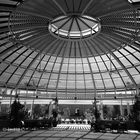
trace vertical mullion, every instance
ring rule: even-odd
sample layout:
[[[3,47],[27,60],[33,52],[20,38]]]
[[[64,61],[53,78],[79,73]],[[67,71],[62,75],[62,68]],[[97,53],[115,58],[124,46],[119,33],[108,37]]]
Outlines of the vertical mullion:
[[[101,70],[100,70],[99,66],[95,58],[95,55],[94,54],[92,54],[92,52],[89,46],[88,46],[87,42],[85,42],[85,44],[91,53],[93,57],[94,60],[95,60],[95,63],[96,63],[97,67],[98,67],[99,73],[100,73],[101,79],[102,81],[104,86],[104,88],[106,92],[106,87],[104,82],[103,76],[102,77]],[[95,49],[95,48],[94,49]],[[96,51],[96,50],[95,50]],[[89,63],[90,63],[90,62]],[[93,73],[92,74],[93,74]]]
[[[139,61],[140,61],[140,59],[138,58],[134,55],[128,50],[126,48],[122,48],[125,50],[130,54],[136,59]],[[130,60],[126,57],[127,59],[137,71],[140,75],[140,72]]]
[[[87,57],[87,59],[90,70],[90,72],[92,79],[94,87],[94,92],[95,92],[94,96],[96,99],[97,94],[97,90],[94,77],[93,74],[91,65],[89,61],[89,59]],[[87,55],[87,56],[88,57],[88,54],[86,48],[84,46],[85,45],[83,41],[80,42],[84,45],[83,46],[83,47]]]
[[[50,73],[49,79],[48,79],[47,87],[46,87],[48,91],[49,82],[50,82],[51,77],[57,58],[60,52],[61,52],[61,50],[63,47],[61,47],[61,49],[60,48],[58,53],[57,56],[56,56]],[[54,49],[53,51],[55,52],[57,49],[56,50]],[[62,42],[62,44],[65,42]],[[59,44],[59,47],[61,44]],[[56,94],[56,97],[57,97],[57,94]],[[56,43],[55,45],[57,45]],[[63,46],[63,45],[62,45]],[[52,52],[53,53],[53,52]],[[51,55],[50,56],[51,56]],[[56,79],[57,80],[57,79]]]
[[[99,53],[95,47],[94,48],[96,52],[97,52],[101,59],[107,70],[109,71],[109,70],[106,64],[103,59],[99,54]],[[111,75],[109,74],[111,80],[114,86],[114,90],[116,87],[114,81]],[[105,85],[105,83],[103,81],[104,87]],[[101,74],[102,80],[104,79],[103,78]],[[110,63],[112,63],[111,60]],[[101,71],[99,72],[101,73]],[[92,42],[91,43],[92,45]],[[96,43],[96,45],[97,45],[97,44]],[[99,47],[99,46],[98,45],[98,47]]]
[[[8,83],[11,78],[17,70],[28,58],[31,54],[33,54],[34,51],[33,51],[21,62],[11,75],[6,82],[6,85]],[[17,86],[17,85],[16,84],[16,86]]]
[[[74,50],[75,55],[74,53],[75,65],[75,97],[77,97],[77,83],[76,74],[77,76],[76,69],[76,44],[75,43],[77,42],[74,42],[74,46],[75,52]]]
[[[51,53],[46,63],[42,73],[40,77],[37,85],[39,85],[40,81],[42,77],[46,67],[47,67],[47,63],[48,64],[52,54],[55,50],[55,48]],[[49,45],[47,50],[46,53],[47,55],[47,51],[48,51],[53,49],[52,45],[57,44],[58,39],[55,40],[55,41],[50,44]],[[46,92],[47,92],[47,91],[46,90]]]
[[[29,79],[28,84],[29,84],[32,79],[35,72],[36,72],[37,68],[43,59],[45,55],[40,59],[40,60],[37,65]],[[36,87],[37,89],[37,84]],[[39,57],[39,56],[38,55],[38,57]]]
[[[111,61],[111,59],[108,55],[105,50],[98,45],[98,46],[100,49],[101,50],[105,53],[103,54],[106,54],[107,58]],[[121,79],[125,87],[126,87],[126,85],[122,77],[118,71],[119,76]],[[117,72],[117,68],[114,63],[112,63],[116,70]],[[95,44],[97,45],[96,41]]]
[[[33,73],[29,79],[28,84],[29,84],[37,68],[37,66],[34,71],[33,72]],[[45,41],[44,41],[39,45],[41,46],[45,44]],[[39,55],[42,55],[38,53],[38,56],[36,59],[40,56]],[[38,64],[39,64],[39,63],[38,62]],[[36,88],[37,88],[37,87],[36,86]]]
[[[118,58],[110,49],[111,48],[107,47],[111,45],[109,41],[104,39],[103,37],[102,40],[104,40],[104,44],[106,44],[106,48],[109,52],[120,65],[125,71],[126,72],[128,76],[131,80],[135,87],[137,87],[137,85],[132,76],[123,64]]]
[[[67,0],[64,0],[68,11],[69,11],[69,9],[68,5]]]
[[[10,67],[20,56],[28,50],[27,48],[25,51],[24,51],[16,57],[13,61],[9,63],[6,67],[0,74],[0,77],[6,70],[6,69]],[[9,55],[0,62],[1,65],[2,61],[3,63],[5,59],[6,59],[15,53],[18,49],[16,50]]]
[[[71,52],[72,46],[72,42],[70,42],[69,41],[70,45],[69,57],[68,64],[67,71],[66,84],[66,98],[67,96],[67,92],[69,92],[67,85],[68,87],[68,80],[69,68],[70,62]]]
[[[86,93],[87,95],[86,91],[87,93],[86,86],[86,81],[84,69],[83,61],[82,54],[79,42],[78,41],[78,45],[80,54],[80,58],[82,62],[82,65],[83,73],[82,73],[84,78],[84,82],[85,92],[85,100],[87,98]],[[86,57],[86,59],[87,59],[87,58]]]
[[[56,86],[56,94],[58,91],[58,85],[60,78],[62,67],[62,65],[64,61],[65,57],[66,47],[68,43],[69,42],[66,43],[65,41],[62,48],[64,48],[62,56],[62,60],[60,64],[59,72]],[[66,45],[66,46],[65,47],[65,45]]]

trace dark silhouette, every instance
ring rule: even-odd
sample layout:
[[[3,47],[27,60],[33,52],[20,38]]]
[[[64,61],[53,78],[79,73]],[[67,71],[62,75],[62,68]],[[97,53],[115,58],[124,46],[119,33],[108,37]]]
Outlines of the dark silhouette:
[[[10,118],[11,126],[12,127],[16,128],[20,128],[22,126],[21,122],[24,118],[25,114],[24,116],[24,111],[22,110],[24,106],[25,105],[20,104],[20,102],[16,100],[15,100],[11,106]]]

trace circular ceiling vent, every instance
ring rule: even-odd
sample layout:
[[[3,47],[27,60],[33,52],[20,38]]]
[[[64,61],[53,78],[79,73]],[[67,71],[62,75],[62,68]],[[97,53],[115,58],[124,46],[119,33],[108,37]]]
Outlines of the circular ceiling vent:
[[[54,19],[50,22],[48,27],[51,34],[57,37],[64,39],[73,39],[71,40],[83,39],[87,38],[92,37],[98,33],[100,33],[99,32],[101,28],[100,22],[96,19],[86,15],[78,16],[80,15],[73,15],[69,16],[60,16]]]

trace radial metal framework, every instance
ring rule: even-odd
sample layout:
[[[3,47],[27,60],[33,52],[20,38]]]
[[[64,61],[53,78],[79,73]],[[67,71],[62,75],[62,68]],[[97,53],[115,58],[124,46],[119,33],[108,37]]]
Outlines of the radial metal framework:
[[[59,37],[60,39],[64,38],[62,39],[73,40],[71,41],[82,39],[82,40],[91,37],[92,39],[94,34],[95,35],[99,32],[101,27],[99,21],[91,17],[83,15],[82,16],[73,14],[73,15],[66,16],[62,16],[58,17],[52,21],[50,23],[48,27],[50,32],[53,35],[57,38]]]
[[[90,99],[103,93],[105,96],[109,92],[118,92],[130,90],[138,90],[140,86],[140,2],[135,3],[131,3],[126,0],[44,0],[0,0],[0,83],[1,87],[9,88],[17,91],[18,89],[29,90],[36,90],[42,92],[39,97],[48,97],[51,95],[55,97],[67,99],[74,99],[74,97],[82,99]],[[86,35],[83,31],[87,31]],[[77,35],[73,35],[73,31]]]

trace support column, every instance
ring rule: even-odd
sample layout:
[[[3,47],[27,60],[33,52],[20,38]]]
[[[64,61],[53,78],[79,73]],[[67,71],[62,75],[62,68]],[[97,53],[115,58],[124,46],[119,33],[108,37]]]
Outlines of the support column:
[[[49,110],[48,117],[50,118],[52,115],[53,104],[52,101],[50,101],[49,106]]]
[[[33,108],[35,99],[36,91],[35,89],[33,99],[31,106],[31,118],[33,119],[34,118],[33,113]]]
[[[103,117],[103,104],[101,100],[100,103],[100,116],[101,120],[105,119]]]
[[[31,104],[31,109],[29,110],[31,110],[30,114],[32,119],[33,119],[33,100]]]
[[[129,116],[130,112],[130,105],[128,101],[127,103],[127,113]]]
[[[122,100],[121,98],[120,110],[120,115],[123,116],[123,109]]]
[[[140,95],[138,86],[136,90],[136,95],[139,96]]]
[[[27,102],[28,90],[26,86],[26,97],[24,103],[25,108],[27,108]]]
[[[1,111],[1,100],[0,102],[0,113]]]

